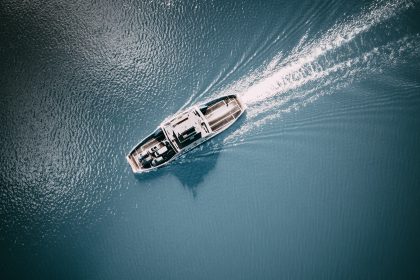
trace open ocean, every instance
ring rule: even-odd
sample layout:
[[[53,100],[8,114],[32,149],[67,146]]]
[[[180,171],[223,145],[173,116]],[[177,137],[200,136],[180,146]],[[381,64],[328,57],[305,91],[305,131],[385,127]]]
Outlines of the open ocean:
[[[0,279],[420,279],[420,0],[333,1],[263,1],[145,0],[29,1],[1,0],[0,8]],[[167,117],[194,104],[230,93],[238,94],[248,106],[246,114],[228,130],[164,168],[145,175],[134,175],[124,157],[131,148],[150,133]]]

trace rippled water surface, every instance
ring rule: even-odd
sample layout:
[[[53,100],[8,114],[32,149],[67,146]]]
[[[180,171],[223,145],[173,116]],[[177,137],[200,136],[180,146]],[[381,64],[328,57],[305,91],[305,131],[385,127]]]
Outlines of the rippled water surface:
[[[0,2],[0,156],[0,213],[0,279],[316,279],[418,279],[420,275],[420,66],[420,2],[408,0],[346,1],[69,1],[4,1]],[[134,176],[124,157],[130,148],[147,135],[166,117],[197,103],[230,93],[238,94],[248,106],[247,113],[226,132],[196,149],[164,169],[144,175]]]

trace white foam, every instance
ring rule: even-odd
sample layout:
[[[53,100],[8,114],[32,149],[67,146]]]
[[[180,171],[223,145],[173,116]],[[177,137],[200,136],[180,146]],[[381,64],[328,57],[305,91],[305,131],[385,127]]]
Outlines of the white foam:
[[[392,51],[397,49],[418,53],[418,51],[409,44],[419,45],[419,36],[415,35],[391,42],[383,46],[377,46],[361,54],[360,48],[355,42],[357,38],[398,15],[403,11],[414,6],[412,1],[399,0],[401,1],[380,1],[376,2],[359,15],[338,23],[317,40],[307,42],[307,34],[305,34],[287,58],[281,53],[268,62],[266,66],[250,74],[222,91],[219,95],[235,92],[239,94],[248,106],[247,118],[250,120],[239,130],[226,139],[225,143],[240,135],[271,120],[278,118],[281,114],[295,110],[315,101],[321,96],[348,85],[354,80],[360,78],[362,74],[378,71],[384,65],[398,61],[402,56],[400,51]],[[343,47],[350,48],[345,53],[354,53],[353,57],[342,55]]]
[[[277,118],[286,113],[300,109],[315,101],[322,96],[332,93],[351,84],[356,80],[382,71],[382,67],[389,67],[412,57],[416,57],[420,56],[420,34],[416,34],[411,36],[406,36],[398,40],[390,42],[382,46],[373,48],[353,58],[340,62],[338,62],[327,68],[317,71],[311,72],[297,79],[285,78],[282,85],[280,93],[285,93],[278,96],[271,96],[270,100],[265,99],[258,102],[252,102],[247,113],[248,122],[225,139],[225,143],[230,143],[235,142],[238,137],[249,131]]]
[[[306,35],[302,38],[290,57],[280,65],[278,71],[269,71],[271,73],[255,83],[244,92],[242,94],[242,98],[248,105],[265,100],[273,96],[297,87],[310,80],[306,80],[308,76],[316,76],[318,68],[314,64],[320,57],[349,43],[362,33],[366,32],[375,26],[395,16],[403,10],[413,6],[412,2],[406,1],[392,1],[384,3],[377,2],[365,13],[354,19],[349,20],[347,23],[340,23],[329,30],[318,40],[312,43],[305,45]],[[268,69],[273,69],[273,63],[277,63],[276,59],[268,65]]]

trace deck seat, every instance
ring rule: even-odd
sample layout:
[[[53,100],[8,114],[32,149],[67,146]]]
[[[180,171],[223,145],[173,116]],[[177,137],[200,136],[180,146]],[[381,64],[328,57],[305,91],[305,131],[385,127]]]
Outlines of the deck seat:
[[[148,154],[147,151],[145,151],[141,152],[138,156],[138,160],[140,161],[147,157]]]
[[[163,146],[163,147],[159,149],[156,153],[159,155],[162,155],[169,150],[168,149],[166,146]]]
[[[155,166],[156,166],[162,162],[164,161],[162,160],[164,160],[162,156],[159,157],[154,159],[153,158],[152,165]]]

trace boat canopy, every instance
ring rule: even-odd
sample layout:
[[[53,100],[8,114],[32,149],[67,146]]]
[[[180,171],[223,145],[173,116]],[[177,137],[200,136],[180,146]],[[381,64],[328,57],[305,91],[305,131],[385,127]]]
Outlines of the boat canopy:
[[[178,150],[180,150],[195,142],[197,140],[205,136],[210,132],[206,122],[201,112],[197,108],[193,108],[193,109],[185,112],[177,116],[166,123],[162,127],[162,128],[172,145]]]

